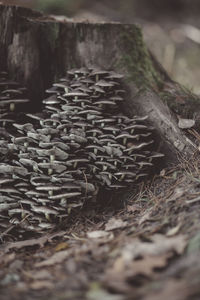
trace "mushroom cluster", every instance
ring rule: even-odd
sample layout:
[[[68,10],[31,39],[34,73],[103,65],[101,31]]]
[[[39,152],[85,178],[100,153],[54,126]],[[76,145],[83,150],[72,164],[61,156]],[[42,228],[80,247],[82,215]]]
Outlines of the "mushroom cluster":
[[[0,128],[4,128],[8,130],[8,131],[14,129],[11,125],[16,118],[16,117],[21,115],[20,114],[16,114],[16,109],[17,109],[19,113],[20,107],[20,106],[30,101],[26,98],[26,88],[20,86],[17,82],[9,80],[8,78],[8,74],[5,72],[0,72]]]
[[[21,124],[16,122],[11,125],[18,133],[11,136],[11,144],[14,150],[14,156],[9,163],[0,163],[0,219],[8,220],[13,223],[19,224],[27,229],[39,231],[50,228],[67,217],[74,208],[82,206],[85,201],[95,197],[100,187],[111,190],[122,190],[148,174],[151,167],[153,159],[163,155],[153,152],[149,147],[153,142],[151,137],[153,129],[145,124],[146,117],[135,117],[130,118],[120,113],[125,91],[120,84],[123,76],[111,71],[81,68],[81,69],[68,71],[67,76],[47,90],[49,97],[43,101],[44,107],[41,114],[27,114],[29,122]],[[1,226],[7,222],[0,222]],[[2,173],[7,175],[2,177]]]
[[[11,141],[11,135],[16,134],[16,130],[13,126],[13,123],[24,119],[24,114],[20,112],[29,101],[26,97],[26,88],[22,87],[16,82],[8,78],[8,74],[5,72],[0,72],[0,162],[7,162],[9,163],[13,155],[14,146]]]

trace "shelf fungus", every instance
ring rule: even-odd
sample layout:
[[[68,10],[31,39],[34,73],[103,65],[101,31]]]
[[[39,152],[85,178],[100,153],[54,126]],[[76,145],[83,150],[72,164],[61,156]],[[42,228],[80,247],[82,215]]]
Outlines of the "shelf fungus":
[[[40,232],[54,228],[58,224],[63,222],[71,212],[83,206],[86,201],[95,198],[100,188],[113,191],[120,191],[129,187],[139,179],[148,175],[156,159],[161,158],[162,154],[153,152],[152,128],[146,124],[146,117],[134,116],[130,118],[122,114],[122,105],[126,93],[121,82],[123,75],[110,71],[83,68],[68,71],[66,76],[47,90],[47,97],[43,101],[43,110],[37,114],[27,113],[24,118],[20,118],[21,111],[15,110],[19,106],[28,102],[24,94],[25,90],[15,82],[8,80],[5,72],[0,73],[0,123],[1,129],[0,134],[0,228],[3,232],[8,224],[15,224],[21,231],[32,230]]]

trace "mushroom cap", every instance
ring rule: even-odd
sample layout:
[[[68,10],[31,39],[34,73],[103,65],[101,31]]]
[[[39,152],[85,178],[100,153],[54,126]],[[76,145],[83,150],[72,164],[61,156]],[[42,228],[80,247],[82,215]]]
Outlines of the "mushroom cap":
[[[110,100],[104,99],[106,100],[98,100],[93,103],[95,105],[109,105],[113,106],[117,104],[116,103]]]
[[[62,165],[58,162],[54,161],[53,163],[38,163],[38,167],[44,169],[51,169],[57,173],[61,173],[67,169],[66,166]]]
[[[95,68],[97,69],[93,69],[92,72],[88,75],[91,77],[98,75],[105,75],[109,74],[109,71],[102,70]]]
[[[90,90],[94,90],[96,92],[103,94],[105,94],[105,91],[99,86],[92,86],[91,85]]]
[[[55,129],[56,128],[47,127],[46,128],[38,129],[37,130],[38,133],[44,135],[53,135],[58,134],[58,129],[57,128]]]
[[[121,130],[119,128],[112,126],[106,126],[103,128],[104,130],[105,131],[114,133],[112,132],[118,132]]]
[[[48,136],[44,134],[40,134],[32,132],[27,132],[27,141],[28,139],[28,138],[32,138],[33,140],[45,142],[47,143],[50,142],[50,138],[49,134]]]
[[[120,79],[124,78],[124,75],[116,73],[117,72],[112,71],[108,73],[110,74],[106,76],[106,80],[107,78],[110,79]]]
[[[76,114],[81,115],[85,115],[90,114],[91,115],[95,115],[96,118],[96,115],[101,115],[101,112],[93,109],[85,109],[80,111]]]
[[[19,175],[24,176],[28,175],[28,172],[26,168],[22,167],[15,166],[11,166],[7,164],[0,163],[0,174],[15,174]]]
[[[29,113],[25,115],[32,119],[39,121],[43,120],[42,121],[44,120],[43,117],[38,114],[36,115],[37,114],[32,114]]]
[[[35,131],[34,128],[33,124],[29,123],[26,123],[22,125],[20,124],[13,123],[13,126],[18,129],[22,131],[26,131],[24,132],[31,131]]]
[[[100,80],[96,82],[95,85],[95,86],[104,87],[112,87],[115,85],[112,83],[104,80]]]
[[[30,179],[30,183],[34,186],[36,186],[47,185],[49,181],[49,176],[41,175],[39,176],[35,175],[37,176],[32,176]]]
[[[78,143],[82,143],[80,144],[84,143],[87,143],[87,138],[84,137],[79,135],[71,134],[69,136],[70,140],[72,140]]]
[[[48,184],[46,185],[36,186],[36,190],[41,191],[58,191],[62,190],[62,187],[60,186],[52,185],[54,184],[48,185]]]
[[[76,112],[82,111],[82,108],[79,106],[74,106],[66,104],[64,105],[62,105],[62,110],[66,112],[68,112],[72,114],[74,114]]]
[[[0,187],[0,193],[4,193],[15,194],[20,194],[20,193],[17,189],[13,188],[5,187]]]
[[[86,149],[89,149],[94,150],[95,149],[101,152],[105,152],[105,151],[104,147],[103,147],[96,145],[90,145],[86,146]]]
[[[49,127],[54,126],[54,122],[56,125],[56,127],[61,124],[60,121],[55,118],[53,119],[54,118],[50,118],[48,119],[44,119],[43,122],[43,126],[51,126]]]
[[[121,102],[125,100],[121,97],[117,95],[116,95],[114,96],[109,97],[109,100],[112,101],[117,102]]]
[[[57,215],[60,213],[56,210],[51,208],[49,208],[45,206],[32,206],[31,210],[34,212],[39,213],[50,214]]]
[[[58,94],[58,90],[57,87],[53,86],[54,87],[50,87],[50,88],[45,90],[46,93],[51,94]]]
[[[98,128],[93,128],[88,130],[87,131],[87,135],[91,133],[92,134],[97,133],[95,134],[100,134],[101,135],[103,133],[102,130],[101,130]]]
[[[104,167],[104,166],[112,170],[116,170],[116,166],[115,166],[112,164],[108,162],[102,161],[97,161],[94,163],[98,166],[100,166]]]
[[[71,92],[63,94],[63,97],[67,98],[82,97],[83,98],[88,96],[88,94],[86,93],[81,92],[77,91],[78,92]]]
[[[106,144],[107,145],[114,143],[115,143],[115,140],[110,138],[103,138],[105,139],[100,139],[99,142],[99,144],[104,145]]]
[[[65,192],[58,195],[50,196],[49,195],[49,199],[54,200],[59,200],[65,198],[63,199],[68,199],[78,196],[82,195],[81,194],[81,192]]]
[[[0,185],[8,184],[14,182],[14,180],[10,178],[0,178]]]
[[[136,177],[136,173],[125,170],[121,170],[123,171],[117,172],[113,175],[117,176],[120,175],[124,175],[130,177]]]
[[[61,81],[63,82],[55,83],[54,82],[53,87],[64,89],[69,88],[71,87],[69,86],[67,81]]]
[[[55,97],[54,95],[52,96],[47,98],[42,101],[45,105],[60,104],[61,101],[60,101],[58,97]]]
[[[126,131],[133,129],[144,129],[145,130],[149,128],[145,125],[141,124],[133,124],[131,125],[130,125],[124,128],[125,132]]]
[[[124,152],[127,152],[136,150],[144,148],[144,147],[149,145],[154,142],[153,141],[152,139],[151,141],[142,143],[134,144],[130,147],[124,150]]]
[[[140,135],[138,134],[133,135],[128,133],[129,132],[124,132],[120,133],[117,137],[116,135],[116,140],[123,139],[125,138],[130,140],[131,139],[135,140],[133,139],[139,139]]]
[[[54,147],[50,149],[36,149],[36,153],[40,156],[55,156],[56,159],[64,160],[68,159],[69,155],[68,153],[56,147]]]
[[[75,163],[87,163],[90,161],[86,158],[74,158],[76,159],[71,159],[66,161],[66,165],[71,165]]]
[[[0,203],[0,212],[7,211],[13,208],[16,208],[18,205],[18,203]]]
[[[89,78],[82,78],[81,81],[81,83],[88,85],[96,83],[91,79]]]
[[[0,103],[0,107],[11,104],[11,103],[18,104],[22,103],[26,103],[30,101],[29,99],[15,99],[9,100],[11,99],[7,100],[1,100]]]

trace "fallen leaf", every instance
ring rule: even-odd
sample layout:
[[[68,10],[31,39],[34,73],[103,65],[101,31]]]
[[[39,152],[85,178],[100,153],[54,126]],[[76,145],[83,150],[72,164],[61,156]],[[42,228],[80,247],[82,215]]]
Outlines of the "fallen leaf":
[[[116,230],[114,229],[124,228],[128,226],[128,222],[121,220],[123,219],[118,219],[113,217],[113,218],[110,219],[105,226],[105,230],[107,231]]]
[[[165,168],[164,170],[163,168],[160,172],[160,176],[163,177],[165,176],[166,172]]]
[[[121,295],[115,295],[111,294],[107,291],[102,288],[98,283],[94,282],[91,286],[89,290],[86,295],[86,299],[89,300],[122,300],[125,298]]]
[[[68,248],[69,246],[70,245],[66,242],[61,242],[63,243],[59,243],[55,248],[55,252],[57,252]]]
[[[151,214],[152,208],[150,208],[150,209],[145,211],[145,212],[141,217],[139,220],[138,224],[140,225],[149,220],[151,220]]]
[[[13,273],[14,272],[24,269],[23,268],[24,261],[22,260],[16,259],[10,264],[9,269],[10,271],[11,269]]]
[[[167,203],[168,202],[176,201],[176,200],[184,195],[186,191],[187,188],[188,190],[188,186],[184,186],[186,187],[180,187],[182,188],[179,187],[175,188],[172,195],[167,199]]]
[[[182,254],[186,246],[186,239],[185,237],[181,235],[174,237],[167,237],[164,235],[160,234],[156,234],[150,237],[150,242],[146,242],[142,241],[138,238],[134,239],[132,242],[127,244],[121,251],[122,255],[125,258],[123,259],[129,262],[138,257],[143,256],[153,256],[162,255],[172,251],[177,253],[178,254]]]
[[[91,239],[105,239],[105,237],[107,241],[109,237],[109,241],[110,240],[113,238],[113,234],[112,233],[101,230],[98,231],[93,231],[87,232],[87,237]]]
[[[192,128],[195,124],[195,120],[191,119],[187,119],[179,118],[178,127],[182,129],[187,129]]]
[[[52,276],[46,269],[42,269],[44,270],[30,272],[24,271],[23,272],[26,277],[36,280],[52,279],[50,278],[52,278]]]
[[[168,237],[176,235],[179,231],[181,227],[181,224],[178,224],[178,225],[174,227],[167,231],[169,232],[166,233],[166,237],[167,235]]]
[[[135,204],[131,205],[128,205],[127,207],[127,211],[132,213],[137,212],[141,210],[141,207],[139,205]]]
[[[13,261],[15,258],[16,254],[14,253],[10,253],[12,254],[5,254],[0,256],[0,264],[2,264],[6,265]]]
[[[25,240],[16,242],[9,243],[3,248],[2,249],[4,253],[6,253],[13,249],[20,249],[26,247],[30,247],[37,246],[42,247],[46,244],[44,243],[50,242],[55,238],[63,235],[65,233],[63,232],[59,232],[57,233],[51,234],[47,234],[43,236],[38,238]]]
[[[127,280],[128,278],[133,277],[139,275],[143,275],[149,277],[151,277],[155,271],[155,269],[162,268],[166,267],[167,261],[171,255],[170,256],[168,253],[160,256],[144,256],[143,258],[127,263],[127,261],[124,261],[122,257],[117,258],[113,265],[112,269],[109,270],[109,274],[110,278],[112,278],[118,274],[123,280]]]
[[[147,297],[145,294],[144,300],[158,300],[163,299],[163,300],[167,299],[180,300],[184,300],[188,299],[189,293],[187,286],[188,286],[186,281],[182,280],[180,280],[172,279],[167,282],[164,283],[163,289],[160,290],[149,295],[149,292]]]
[[[127,273],[128,277],[133,276],[140,274],[151,277],[155,271],[155,269],[159,269],[163,268],[167,265],[167,261],[169,257],[169,254],[163,254],[165,255],[157,256],[147,256],[142,258],[144,259],[137,260],[132,263],[132,268],[131,272],[129,267],[129,271]]]
[[[46,280],[40,281],[42,280],[37,280],[30,284],[30,288],[35,290],[46,289],[52,289],[54,288],[54,284],[51,282]]]
[[[92,291],[88,292],[87,297],[86,299],[91,300],[103,300],[101,299],[106,300],[123,300],[125,299],[124,296],[120,295],[114,295],[110,293],[109,293],[102,289],[103,290],[96,291]]]
[[[185,248],[187,244],[186,238],[184,235],[180,235],[173,237],[166,237],[163,235],[159,234],[155,234],[151,239],[157,246],[157,251],[158,251],[161,253],[159,254],[164,253],[168,251],[174,251],[179,255],[183,253]]]
[[[63,262],[66,258],[68,258],[71,253],[71,251],[69,250],[65,250],[58,252],[53,255],[49,258],[41,262],[35,264],[36,269],[37,268],[40,267],[49,266]]]

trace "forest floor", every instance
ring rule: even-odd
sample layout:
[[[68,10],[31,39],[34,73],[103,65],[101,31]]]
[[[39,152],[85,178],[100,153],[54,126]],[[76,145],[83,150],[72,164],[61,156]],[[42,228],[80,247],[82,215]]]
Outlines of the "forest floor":
[[[116,210],[112,207],[105,207],[98,210],[91,209],[81,213],[71,220],[66,229],[27,240],[5,243],[1,246],[0,263],[0,290],[1,300],[16,299],[52,299],[122,300],[126,299],[159,300],[189,300],[200,299],[200,180],[199,173],[200,161],[195,157],[188,161],[180,160],[180,164],[170,169],[164,169],[148,183],[140,185],[137,193],[120,209]]]

